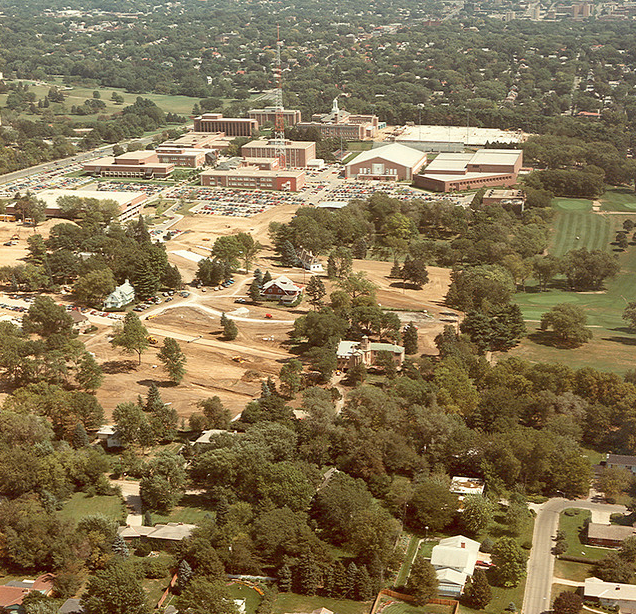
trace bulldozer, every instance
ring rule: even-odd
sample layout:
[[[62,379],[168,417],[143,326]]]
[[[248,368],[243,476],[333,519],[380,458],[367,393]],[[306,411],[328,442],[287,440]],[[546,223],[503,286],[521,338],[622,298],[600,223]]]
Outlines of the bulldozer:
[[[150,336],[148,338],[147,336],[147,340],[151,345],[155,345],[159,342],[158,341],[155,337],[151,336]]]

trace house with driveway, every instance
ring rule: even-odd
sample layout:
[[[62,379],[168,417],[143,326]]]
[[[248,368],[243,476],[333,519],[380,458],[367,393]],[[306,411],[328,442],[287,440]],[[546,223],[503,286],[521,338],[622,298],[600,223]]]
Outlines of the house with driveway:
[[[462,594],[468,578],[472,576],[478,558],[480,543],[461,535],[443,539],[432,549],[431,562],[436,571],[438,582],[438,595],[456,598]]]
[[[622,614],[636,614],[636,585],[619,583],[605,582],[595,577],[585,579],[583,599],[598,602],[603,608],[614,608]]]

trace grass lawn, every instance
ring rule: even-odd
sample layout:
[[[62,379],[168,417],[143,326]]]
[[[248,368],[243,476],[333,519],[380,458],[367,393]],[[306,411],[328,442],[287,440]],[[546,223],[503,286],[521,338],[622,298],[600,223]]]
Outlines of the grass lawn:
[[[511,588],[503,588],[495,586],[491,586],[492,598],[489,604],[482,610],[474,610],[464,605],[460,605],[460,611],[464,614],[501,614],[510,603],[514,603],[520,612],[523,601],[523,597],[525,586],[525,578],[517,587]]]
[[[339,614],[366,614],[370,608],[370,604],[366,602],[360,602],[343,599],[337,599],[315,596],[308,596],[291,593],[279,593],[273,608],[272,614],[285,614],[291,612],[311,612],[316,609],[324,607]]]
[[[600,199],[601,205],[601,210],[606,211],[623,211],[636,213],[636,195],[633,189],[624,187],[613,187],[608,189]]]
[[[178,506],[173,509],[170,514],[166,514],[152,513],[152,524],[171,522],[180,522],[188,524],[198,524],[212,516],[212,512],[209,508],[203,495],[185,495]]]
[[[410,571],[411,564],[417,552],[420,540],[420,538],[413,535],[410,539],[408,546],[404,555],[403,562],[396,578],[395,585],[399,587],[405,585]]]
[[[555,577],[579,582],[583,582],[587,578],[593,576],[593,565],[557,559],[555,562],[554,573]]]
[[[627,302],[636,300],[636,287],[633,282],[636,271],[636,245],[631,245],[623,252],[611,252],[617,254],[621,268],[617,276],[606,283],[605,292],[572,292],[558,287],[545,292],[538,292],[536,286],[530,283],[525,293],[518,293],[515,298],[526,320],[530,336],[509,353],[532,361],[553,362],[565,362],[573,368],[588,366],[621,374],[632,368],[636,357],[636,335],[628,330],[622,318],[622,313]],[[571,249],[584,247],[610,251],[615,247],[610,244],[625,218],[620,215],[605,215],[592,213],[590,201],[578,199],[555,199],[554,206],[558,210],[548,251],[559,257]],[[537,334],[539,321],[542,314],[558,303],[571,303],[584,309],[588,317],[588,324],[594,336],[590,342],[579,348],[569,349],[558,348],[542,342],[542,336]]]
[[[568,546],[567,555],[576,556],[584,556],[593,561],[603,558],[607,555],[608,550],[604,548],[600,548],[584,544],[580,536],[586,519],[591,517],[591,511],[574,508],[570,508],[560,514],[559,529],[565,532],[566,536],[566,542]],[[565,513],[567,511],[575,513],[575,515],[570,516]]]
[[[124,517],[124,509],[122,499],[118,496],[96,496],[90,497],[82,493],[75,493],[64,505],[58,514],[62,519],[76,521],[87,515],[100,513],[113,518],[118,521]]]
[[[373,142],[369,141],[351,141],[347,143],[348,150],[358,152],[371,150],[373,146]]]
[[[255,614],[255,612],[262,599],[261,595],[257,591],[242,584],[233,584],[228,588],[232,599],[245,599],[245,610],[246,614]]]
[[[425,606],[416,606],[403,602],[396,603],[387,607],[382,610],[383,614],[450,614],[452,611],[452,607],[438,604],[428,604]]]
[[[575,592],[578,590],[574,587],[555,583],[552,586],[550,603],[553,604],[554,600],[560,593],[565,592]]]

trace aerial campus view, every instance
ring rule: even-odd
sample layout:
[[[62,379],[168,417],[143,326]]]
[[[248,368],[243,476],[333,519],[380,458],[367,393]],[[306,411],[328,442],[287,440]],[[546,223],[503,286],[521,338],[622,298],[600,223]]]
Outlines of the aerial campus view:
[[[21,614],[421,614],[636,613],[636,6],[629,2],[470,0],[296,2],[193,0],[157,4],[119,0],[0,0],[0,609]]]

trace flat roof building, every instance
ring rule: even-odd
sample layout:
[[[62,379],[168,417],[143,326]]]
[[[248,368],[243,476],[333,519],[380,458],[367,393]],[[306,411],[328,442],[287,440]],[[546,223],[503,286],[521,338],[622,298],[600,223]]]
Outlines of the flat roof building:
[[[226,118],[220,113],[205,113],[198,117],[194,118],[194,132],[224,132],[226,136],[233,137],[251,137],[259,129],[259,125],[256,120],[249,118]]]
[[[60,206],[58,203],[59,198],[69,196],[102,200],[113,200],[119,205],[120,209],[119,221],[124,222],[139,215],[147,198],[146,194],[142,192],[126,192],[77,190],[63,189],[48,189],[35,193],[36,197],[45,202],[45,216],[55,218],[60,216]],[[7,207],[7,213],[14,213],[14,204],[9,204]]]
[[[312,115],[311,122],[299,122],[297,126],[300,129],[317,128],[323,137],[330,138],[342,138],[346,140],[360,140],[371,139],[377,136],[379,123],[378,117],[374,115],[362,115],[352,114],[344,110],[339,109],[338,102],[338,98],[334,99],[331,112],[327,114],[316,114]]]
[[[460,126],[412,125],[406,125],[395,128],[389,139],[402,144],[412,146],[427,151],[437,151],[444,152],[453,151],[462,152],[465,146],[482,147],[490,143],[515,144],[524,142],[528,135],[521,131],[503,130],[491,128],[484,128]]]
[[[128,152],[115,157],[109,156],[92,161],[83,163],[83,171],[89,173],[99,176],[130,177],[148,178],[167,178],[174,170],[174,164],[160,162],[159,158],[156,152],[152,150],[142,150],[140,151]]]
[[[198,168],[202,167],[206,162],[207,150],[175,146],[170,146],[163,144],[155,149],[160,162],[174,165],[175,167]]]
[[[303,168],[307,167],[308,162],[316,158],[316,145],[314,141],[294,141],[286,140],[285,145],[286,165],[293,168]],[[265,158],[274,159],[278,158],[275,140],[256,140],[248,143],[241,148],[241,154],[246,158]]]
[[[267,107],[262,109],[253,109],[248,112],[248,117],[257,121],[260,127],[267,123],[275,124],[276,116],[276,107]],[[294,126],[301,122],[301,110],[283,109],[282,114],[285,126]]]
[[[426,154],[418,150],[399,144],[391,144],[361,153],[345,166],[345,177],[360,180],[369,180],[392,181],[412,180],[427,161]]]
[[[213,149],[218,142],[222,142],[225,137],[225,132],[199,132],[191,131],[175,139],[169,140],[161,144],[163,146],[172,146],[185,148],[206,149]]]
[[[219,169],[206,170],[201,173],[201,185],[250,190],[257,189],[287,191],[298,191],[304,186],[306,177],[304,170],[263,170],[255,166],[244,166],[234,169],[223,170]]]
[[[481,149],[473,153],[441,153],[419,174],[415,176],[414,185],[420,188],[441,192],[462,191],[484,187],[505,186],[511,186],[515,184],[522,165],[523,155],[522,150],[494,149]]]

